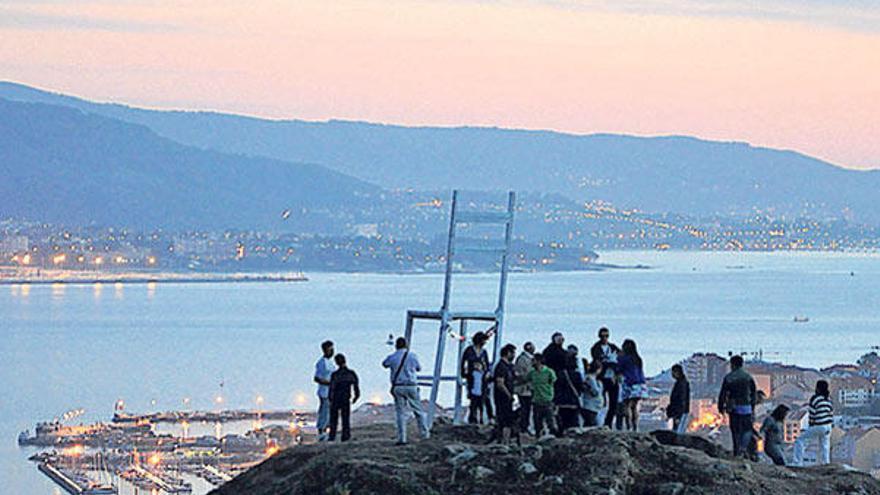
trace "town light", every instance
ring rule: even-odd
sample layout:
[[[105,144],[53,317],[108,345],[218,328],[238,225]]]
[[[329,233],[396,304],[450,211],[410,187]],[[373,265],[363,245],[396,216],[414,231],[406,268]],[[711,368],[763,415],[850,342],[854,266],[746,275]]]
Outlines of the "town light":
[[[85,453],[85,449],[83,445],[78,444],[62,449],[62,455],[69,457],[80,457]]]

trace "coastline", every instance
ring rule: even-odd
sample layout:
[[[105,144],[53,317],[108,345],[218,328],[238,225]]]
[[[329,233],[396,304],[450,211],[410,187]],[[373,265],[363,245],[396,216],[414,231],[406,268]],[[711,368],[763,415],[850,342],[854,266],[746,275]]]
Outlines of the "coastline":
[[[259,273],[209,273],[199,274],[164,272],[148,273],[140,272],[118,273],[70,272],[53,272],[47,274],[24,276],[0,277],[0,285],[52,285],[56,284],[75,285],[112,284],[120,283],[129,284],[174,283],[235,283],[258,282],[305,282],[310,279],[300,272],[263,274]]]

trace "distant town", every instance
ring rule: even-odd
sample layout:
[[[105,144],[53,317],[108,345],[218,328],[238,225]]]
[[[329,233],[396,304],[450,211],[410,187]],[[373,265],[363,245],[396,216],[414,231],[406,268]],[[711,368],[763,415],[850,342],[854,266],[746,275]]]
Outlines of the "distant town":
[[[427,272],[440,270],[445,262],[445,233],[449,204],[438,194],[398,190],[383,197],[372,209],[353,211],[278,211],[279,228],[275,231],[215,230],[172,231],[123,226],[78,226],[56,225],[29,219],[7,219],[0,222],[0,266],[7,277],[11,272],[33,274],[39,269],[99,272],[165,271],[172,272],[291,272],[316,271],[367,272]],[[843,219],[779,219],[767,214],[696,219],[678,215],[656,215],[620,208],[599,201],[577,205],[567,199],[550,195],[526,195],[520,200],[511,265],[516,271],[608,269],[597,253],[603,250],[810,251],[874,251],[880,248],[880,229],[851,223]],[[460,258],[461,269],[476,271],[495,268],[496,259],[473,255]],[[475,230],[473,237],[480,239],[482,233]]]

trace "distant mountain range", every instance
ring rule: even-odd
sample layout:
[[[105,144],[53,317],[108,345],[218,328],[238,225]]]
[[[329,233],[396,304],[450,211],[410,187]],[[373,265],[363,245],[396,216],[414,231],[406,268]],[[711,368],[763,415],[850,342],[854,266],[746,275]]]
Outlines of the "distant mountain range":
[[[16,217],[55,223],[81,225],[92,224],[157,228],[220,228],[263,229],[281,226],[284,210],[327,210],[329,215],[290,215],[291,225],[305,217],[315,224],[335,222],[333,212],[342,204],[354,207],[365,204],[380,191],[377,187],[320,166],[229,154],[183,145],[158,135],[146,127],[59,106],[0,100],[0,217]]]
[[[148,127],[158,135],[190,146],[295,162],[317,163],[383,188],[448,189],[462,186],[471,189],[511,189],[562,194],[575,201],[603,200],[625,208],[693,215],[746,215],[756,212],[789,217],[805,215],[821,219],[838,218],[880,226],[880,171],[853,171],[794,152],[752,147],[743,143],[715,142],[679,136],[648,138],[606,134],[576,135],[553,132],[464,127],[458,128],[408,127],[339,121],[319,122],[267,120],[220,113],[148,110],[116,104],[96,103],[12,83],[0,83],[0,98],[73,107],[86,112]]]

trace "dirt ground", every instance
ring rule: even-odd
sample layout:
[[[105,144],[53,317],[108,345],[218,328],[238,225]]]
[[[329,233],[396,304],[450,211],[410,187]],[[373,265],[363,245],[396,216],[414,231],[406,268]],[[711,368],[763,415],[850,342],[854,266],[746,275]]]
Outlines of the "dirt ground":
[[[680,437],[666,432],[632,434],[598,429],[580,431],[562,438],[548,438],[524,442],[522,446],[485,445],[489,431],[471,426],[437,425],[431,440],[421,441],[413,430],[413,442],[406,446],[395,446],[394,429],[391,424],[373,424],[356,428],[353,442],[300,446],[281,452],[212,493],[216,495],[248,494],[259,495],[347,495],[501,494],[520,495],[565,494],[668,495],[826,494],[831,495],[880,494],[880,483],[866,474],[835,465],[803,469],[778,467],[734,459],[716,445],[697,437]]]

